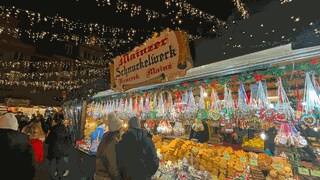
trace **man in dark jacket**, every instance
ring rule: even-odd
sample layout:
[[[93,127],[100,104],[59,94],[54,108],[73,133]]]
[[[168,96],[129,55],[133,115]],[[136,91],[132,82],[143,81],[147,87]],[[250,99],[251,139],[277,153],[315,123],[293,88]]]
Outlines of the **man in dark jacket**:
[[[47,158],[49,161],[49,165],[51,178],[55,178],[55,173],[57,172],[58,179],[62,177],[65,170],[67,170],[62,167],[65,167],[63,163],[63,157],[68,156],[71,144],[71,142],[69,134],[66,128],[62,123],[62,119],[58,118],[54,119],[54,123],[47,137],[45,142],[48,144],[48,153]]]
[[[8,179],[20,179],[31,180],[34,178],[36,170],[36,162],[34,152],[30,143],[27,135],[23,133],[18,131],[18,122],[13,113],[8,113],[0,116],[0,147],[1,177],[11,177]]]
[[[138,117],[132,117],[129,121],[129,128],[127,132],[123,134],[122,139],[119,143],[117,147],[117,155],[119,170],[121,175],[123,179],[130,180],[149,180],[156,172],[159,166],[159,158],[158,158],[151,134],[140,128],[140,123]]]
[[[208,120],[204,119],[201,121],[204,127],[204,130],[203,131],[199,131],[197,132],[192,129],[191,130],[189,138],[190,140],[193,139],[197,139],[199,143],[204,143],[208,141],[209,139],[209,131],[207,121]]]

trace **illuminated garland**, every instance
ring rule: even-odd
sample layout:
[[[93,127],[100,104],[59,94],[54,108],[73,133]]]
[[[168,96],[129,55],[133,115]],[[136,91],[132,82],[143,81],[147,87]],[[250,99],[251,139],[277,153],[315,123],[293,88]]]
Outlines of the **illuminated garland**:
[[[126,1],[118,0],[116,3],[116,8],[117,8],[116,12],[119,13],[120,13],[123,11],[129,11],[130,8],[130,16],[132,17],[141,14],[143,10],[142,6],[127,2]],[[145,10],[145,14],[147,17],[148,21],[150,21],[152,19],[156,19],[160,17],[166,17],[166,15],[146,8]],[[98,4],[98,6],[110,6],[111,4],[110,0],[96,0]]]
[[[240,12],[243,19],[245,19],[249,18],[249,14],[245,7],[245,4],[240,1],[242,0],[233,0],[234,4],[239,12]]]
[[[37,73],[26,73],[14,71],[3,73],[0,74],[0,79],[4,79],[3,80],[7,79],[11,79],[11,77],[18,76],[19,76],[19,80],[37,80],[41,79],[43,80],[52,78],[63,77],[67,77],[71,79],[76,79],[74,78],[80,76],[99,77],[103,76],[107,73],[106,72],[104,69],[103,71],[93,70],[92,69],[90,70],[74,71],[51,72]]]
[[[21,68],[25,69],[31,67],[29,66],[34,66],[34,68],[39,69],[44,68],[47,70],[52,70],[52,67],[56,67],[57,68],[62,67],[66,65],[71,66],[75,66],[76,68],[81,67],[88,68],[93,67],[96,69],[103,69],[107,67],[108,63],[107,61],[103,60],[98,60],[86,61],[84,60],[80,62],[78,60],[70,61],[45,61],[40,62],[24,61],[13,61],[7,60],[9,61],[1,60],[0,61],[0,67],[4,69],[9,68],[17,69]]]
[[[49,89],[56,90],[70,90],[75,89],[81,87],[81,85],[90,83],[95,81],[99,79],[100,78],[94,78],[92,79],[80,79],[76,80],[60,81],[59,82],[55,81],[22,81],[8,80],[4,80],[0,79],[0,85],[13,86],[19,86],[30,87],[30,86],[34,87],[43,88],[43,90],[51,90]]]
[[[165,0],[166,7],[168,8],[173,6],[174,5],[180,9],[178,14],[177,15],[177,16],[182,15],[182,11],[189,15],[193,16],[194,17],[201,18],[209,22],[213,22],[217,24],[218,25],[224,24],[224,22],[220,20],[213,15],[212,15],[200,10],[200,9],[194,7],[190,4],[183,0]]]
[[[66,41],[70,40],[74,41],[79,44],[81,43],[92,44],[97,44],[101,46],[108,44],[111,46],[115,46],[119,44],[128,43],[133,42],[133,38],[136,33],[146,33],[145,30],[139,30],[132,28],[127,29],[107,26],[96,23],[89,23],[89,24],[78,22],[73,21],[58,15],[52,16],[45,16],[35,12],[14,7],[8,7],[0,6],[0,17],[4,18],[9,22],[12,17],[18,19],[18,16],[22,13],[26,14],[30,21],[30,25],[32,28],[35,24],[44,23],[51,25],[51,27],[58,27],[62,28],[70,34],[50,32],[46,31],[34,32],[31,29],[21,30],[18,28],[11,29],[9,28],[5,31],[4,27],[0,27],[0,33],[4,32],[14,37],[19,38],[22,32],[27,33],[28,37],[35,41],[40,39],[44,39],[46,36],[50,36],[50,41],[54,40],[61,41]],[[89,34],[94,34],[98,36],[80,36],[72,32],[78,32],[76,31],[83,32]],[[110,32],[113,36],[113,38],[101,38]],[[128,39],[123,39],[117,36],[123,35],[123,33],[127,35]]]
[[[283,4],[292,2],[292,0],[280,0],[280,3]]]

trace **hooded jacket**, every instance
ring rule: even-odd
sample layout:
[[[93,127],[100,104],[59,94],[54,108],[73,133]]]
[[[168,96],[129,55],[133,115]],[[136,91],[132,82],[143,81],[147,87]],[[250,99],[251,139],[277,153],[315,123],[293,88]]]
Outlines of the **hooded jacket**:
[[[159,166],[159,158],[158,158],[151,134],[142,129],[138,128],[130,128],[127,132],[123,134],[122,139],[119,143],[117,147],[117,152],[118,164],[122,179],[131,180],[146,180],[151,178],[156,172]]]
[[[98,149],[96,155],[96,162],[95,179],[103,179],[107,180],[112,179],[112,180],[116,179],[120,179],[120,176],[117,165],[116,152],[116,146],[118,143],[120,139],[120,134],[119,130],[114,132],[108,132],[104,134],[98,147]]]

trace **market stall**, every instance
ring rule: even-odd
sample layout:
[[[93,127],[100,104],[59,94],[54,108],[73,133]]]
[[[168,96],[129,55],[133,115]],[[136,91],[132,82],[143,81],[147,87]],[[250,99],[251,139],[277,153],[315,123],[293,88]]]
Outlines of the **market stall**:
[[[154,135],[154,141],[162,162],[155,179],[187,179],[191,176],[201,179],[222,179],[226,178],[235,179],[244,179],[248,178],[259,179],[291,179],[296,176],[319,179],[319,113],[320,107],[319,92],[319,47],[294,51],[288,45],[281,47],[227,60],[202,67],[194,68],[188,71],[187,75],[170,82],[131,89],[121,93],[110,90],[95,95],[88,104],[86,111],[86,127],[84,131],[84,139],[78,142],[78,147],[89,153],[94,154],[94,150],[103,134],[107,129],[102,122],[110,112],[115,112],[123,121],[123,127],[131,116],[138,116],[143,122],[142,127]],[[197,143],[197,139],[190,138],[190,131],[200,132],[204,130],[203,121],[208,125],[209,141],[202,143]],[[270,154],[264,153],[266,149],[272,149]],[[314,155],[312,159],[306,158]]]

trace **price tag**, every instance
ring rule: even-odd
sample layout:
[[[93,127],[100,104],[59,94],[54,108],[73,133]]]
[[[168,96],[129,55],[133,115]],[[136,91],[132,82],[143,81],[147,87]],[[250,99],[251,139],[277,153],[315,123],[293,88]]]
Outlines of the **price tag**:
[[[298,170],[299,174],[304,175],[310,175],[310,173],[308,169],[299,167]]]
[[[218,180],[218,177],[216,176],[212,176],[212,180]]]
[[[224,154],[224,158],[227,160],[230,160],[230,155],[228,154]]]
[[[320,177],[320,171],[318,170],[310,170],[311,172],[311,176],[318,177]]]
[[[247,160],[245,157],[240,157],[240,162],[244,163],[248,161]]]
[[[280,164],[274,164],[274,169],[278,169],[278,170],[282,169],[282,165]]]
[[[250,159],[250,165],[254,166],[258,166],[258,163],[256,159]]]

